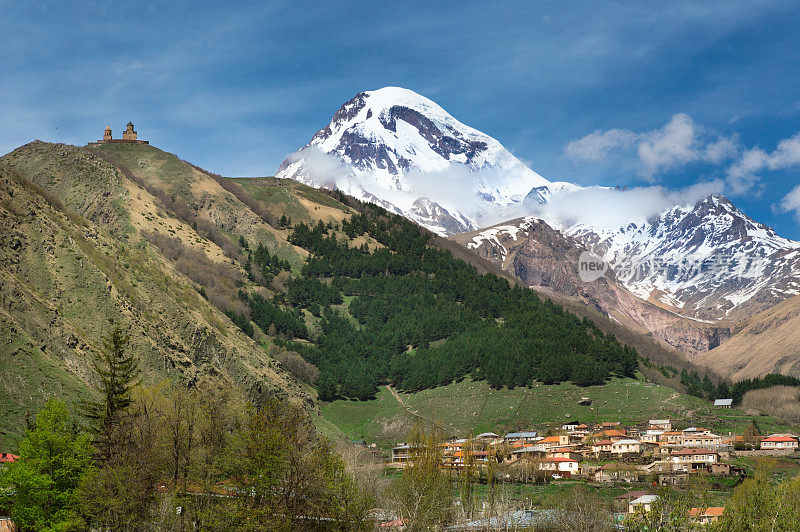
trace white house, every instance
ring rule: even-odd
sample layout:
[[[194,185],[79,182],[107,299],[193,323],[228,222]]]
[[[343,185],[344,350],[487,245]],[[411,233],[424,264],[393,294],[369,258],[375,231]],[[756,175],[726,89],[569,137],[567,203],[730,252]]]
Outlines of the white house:
[[[555,471],[561,473],[568,473],[571,475],[576,475],[579,471],[579,463],[576,459],[561,457],[547,457],[541,462],[540,467],[542,470],[549,471]]]
[[[692,471],[704,469],[709,465],[718,462],[719,454],[708,449],[682,449],[671,454],[674,471]]]
[[[631,439],[623,439],[613,442],[611,445],[611,452],[616,454],[637,453],[641,452],[641,444],[639,441]]]
[[[653,505],[658,498],[658,495],[644,495],[640,497],[629,502],[628,509],[628,514],[634,514],[640,512],[647,513],[651,511]]]

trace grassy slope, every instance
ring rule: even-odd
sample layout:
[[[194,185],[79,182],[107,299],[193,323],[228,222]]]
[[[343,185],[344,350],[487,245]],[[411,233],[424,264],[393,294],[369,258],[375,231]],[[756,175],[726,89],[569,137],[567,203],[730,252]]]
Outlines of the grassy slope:
[[[618,421],[632,425],[656,418],[669,418],[681,423],[705,426],[722,433],[739,431],[754,418],[740,411],[715,409],[709,402],[675,392],[670,388],[633,379],[613,379],[604,386],[582,388],[569,384],[512,389],[492,390],[483,382],[466,380],[446,386],[410,394],[400,394],[404,405],[400,405],[388,389],[382,388],[374,401],[360,401],[339,400],[322,405],[321,411],[325,419],[337,426],[351,439],[364,439],[384,446],[404,439],[416,423],[434,424],[447,435],[468,436],[491,430],[499,434],[526,429],[543,430],[553,423],[574,420],[589,422]],[[761,415],[757,420],[763,431],[775,431],[788,428],[785,422]],[[576,401],[585,396],[593,400],[592,406],[579,406]]]
[[[197,288],[137,232],[143,229],[160,229],[182,237],[183,243],[207,254],[211,261],[225,260],[220,249],[165,210],[162,203],[106,162],[94,156],[92,149],[35,142],[0,158],[0,389],[0,450],[13,450],[24,429],[26,415],[38,411],[48,397],[57,396],[72,403],[90,396],[93,376],[88,367],[101,337],[117,322],[131,331],[131,349],[138,357],[146,380],[175,378],[234,386],[251,395],[276,392],[301,401],[314,396],[280,369],[265,351],[233,325],[228,318],[198,294]],[[150,173],[142,178],[184,190],[186,200],[198,206],[199,213],[226,224],[232,215],[242,222],[236,233],[261,234],[263,222],[210,179],[170,155],[148,146],[138,150],[121,150],[127,162]],[[276,245],[295,253],[291,246],[276,237]]]

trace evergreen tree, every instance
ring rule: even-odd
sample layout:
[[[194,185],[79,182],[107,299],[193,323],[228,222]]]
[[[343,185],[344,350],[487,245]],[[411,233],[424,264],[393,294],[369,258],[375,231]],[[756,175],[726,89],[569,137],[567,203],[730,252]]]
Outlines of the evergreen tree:
[[[131,393],[138,375],[138,369],[133,356],[125,351],[130,336],[117,326],[102,340],[102,350],[93,363],[93,367],[99,378],[98,389],[100,401],[84,403],[87,417],[93,422],[93,429],[97,436],[97,442],[101,454],[107,457],[110,451],[113,432],[121,414],[131,405],[133,399]]]

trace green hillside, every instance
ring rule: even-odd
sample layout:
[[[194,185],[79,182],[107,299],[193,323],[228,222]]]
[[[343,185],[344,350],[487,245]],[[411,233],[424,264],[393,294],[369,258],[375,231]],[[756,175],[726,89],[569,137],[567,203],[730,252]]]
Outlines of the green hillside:
[[[323,418],[337,427],[352,440],[364,440],[386,446],[405,439],[417,423],[436,428],[445,435],[466,437],[484,432],[506,433],[527,430],[545,431],[555,425],[571,420],[586,422],[618,421],[631,426],[645,423],[650,419],[672,419],[676,422],[706,427],[721,433],[739,432],[754,419],[766,433],[797,429],[783,421],[772,417],[748,415],[738,409],[725,410],[716,408],[707,401],[679,393],[668,387],[635,379],[611,379],[605,386],[579,387],[571,384],[549,385],[536,385],[530,388],[492,390],[485,382],[466,380],[453,384],[413,393],[395,393],[383,387],[372,401],[339,400],[321,405]],[[577,401],[588,396],[593,402],[588,406],[580,406]]]

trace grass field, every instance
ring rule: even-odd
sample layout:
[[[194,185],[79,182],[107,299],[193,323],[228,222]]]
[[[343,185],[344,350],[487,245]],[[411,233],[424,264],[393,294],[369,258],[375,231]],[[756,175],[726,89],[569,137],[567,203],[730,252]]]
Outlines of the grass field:
[[[571,384],[543,385],[526,388],[491,390],[485,382],[469,380],[411,394],[401,393],[396,396],[387,388],[381,388],[375,399],[368,401],[340,400],[323,404],[321,410],[323,418],[337,427],[351,439],[374,442],[383,447],[404,439],[417,423],[435,426],[448,436],[468,436],[489,431],[501,434],[522,430],[545,430],[554,424],[572,420],[588,422],[619,421],[626,425],[637,425],[655,418],[668,418],[684,426],[694,425],[707,427],[719,433],[739,432],[754,418],[764,432],[794,429],[788,424],[767,416],[749,416],[738,410],[716,409],[706,401],[678,393],[667,387],[628,378],[611,380],[604,386],[581,388]],[[582,396],[592,399],[592,406],[577,405]]]

